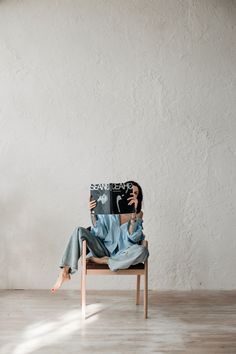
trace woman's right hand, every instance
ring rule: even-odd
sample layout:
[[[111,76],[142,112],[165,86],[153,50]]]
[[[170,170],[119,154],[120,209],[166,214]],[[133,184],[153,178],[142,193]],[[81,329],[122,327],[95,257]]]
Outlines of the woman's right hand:
[[[91,200],[89,201],[89,205],[90,213],[92,210],[93,209],[96,207],[96,200]]]

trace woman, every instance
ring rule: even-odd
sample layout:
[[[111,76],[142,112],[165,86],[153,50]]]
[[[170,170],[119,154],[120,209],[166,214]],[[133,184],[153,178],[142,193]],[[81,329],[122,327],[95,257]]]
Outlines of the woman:
[[[92,213],[92,209],[97,205],[95,200],[89,201],[89,208],[91,212],[92,227],[90,231],[82,227],[76,227],[71,235],[63,255],[60,266],[62,269],[54,286],[51,290],[53,293],[61,286],[63,282],[71,279],[70,274],[75,273],[78,269],[78,261],[81,255],[82,249],[82,240],[86,240],[90,252],[87,256],[87,262],[92,262],[102,264],[107,264],[112,271],[120,269],[125,269],[132,265],[145,261],[149,255],[148,249],[138,243],[144,239],[142,223],[143,221],[142,203],[143,197],[142,189],[138,183],[133,181],[129,181],[125,183],[132,183],[133,191],[132,195],[129,199],[129,205],[135,204],[135,213],[127,214],[112,214],[96,215]]]

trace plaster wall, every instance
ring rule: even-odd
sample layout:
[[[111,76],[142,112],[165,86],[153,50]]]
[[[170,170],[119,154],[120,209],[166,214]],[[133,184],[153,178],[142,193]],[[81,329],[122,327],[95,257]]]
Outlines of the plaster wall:
[[[136,180],[144,187],[144,230],[150,246],[150,272],[149,281],[151,289],[236,289],[236,247],[236,123],[235,119],[236,51],[236,2],[215,0],[99,1],[52,0],[28,1],[2,0],[0,4],[0,264],[0,288],[50,288],[57,276],[59,260],[69,236],[76,225],[88,226],[90,222],[88,207],[89,187],[90,183]],[[134,287],[136,279],[120,277],[89,278],[88,287],[98,289],[128,289]],[[80,279],[77,273],[64,288],[79,289]]]

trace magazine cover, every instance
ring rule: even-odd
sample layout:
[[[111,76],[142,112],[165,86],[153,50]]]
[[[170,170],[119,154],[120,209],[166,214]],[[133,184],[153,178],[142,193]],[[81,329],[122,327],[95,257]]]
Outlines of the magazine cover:
[[[135,209],[134,205],[127,205],[131,201],[126,199],[133,196],[131,194],[133,190],[132,187],[132,183],[104,183],[100,184],[90,184],[90,200],[96,200],[97,204],[93,211],[96,214],[121,214],[134,213]]]

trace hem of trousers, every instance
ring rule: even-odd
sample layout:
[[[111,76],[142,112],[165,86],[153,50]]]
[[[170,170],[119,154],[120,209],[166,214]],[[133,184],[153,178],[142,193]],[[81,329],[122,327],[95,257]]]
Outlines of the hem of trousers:
[[[77,267],[72,267],[70,265],[64,264],[62,264],[58,267],[62,268],[66,266],[69,266],[70,267],[69,270],[69,274],[73,274],[77,272],[78,271],[78,267],[76,268]]]

